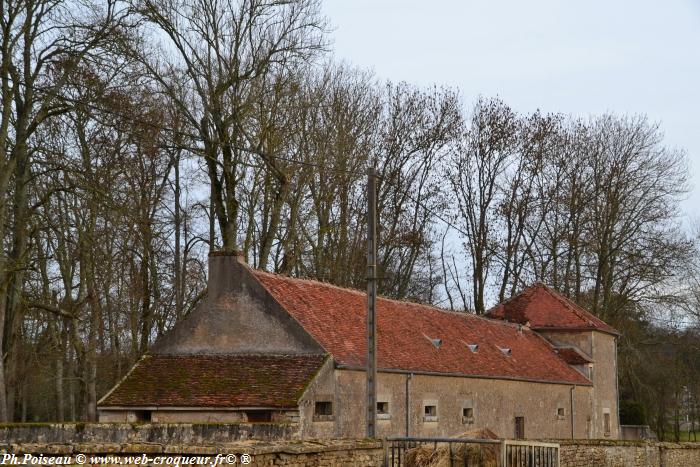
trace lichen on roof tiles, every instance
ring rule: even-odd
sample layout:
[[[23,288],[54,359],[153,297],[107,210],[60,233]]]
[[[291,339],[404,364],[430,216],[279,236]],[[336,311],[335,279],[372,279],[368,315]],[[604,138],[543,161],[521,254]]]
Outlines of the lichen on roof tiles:
[[[242,407],[295,408],[304,390],[320,368],[326,358],[322,355],[304,356],[292,355],[152,355],[146,354],[135,366],[123,381],[101,402],[99,406],[147,407],[151,406],[170,407],[214,407],[221,408]]]

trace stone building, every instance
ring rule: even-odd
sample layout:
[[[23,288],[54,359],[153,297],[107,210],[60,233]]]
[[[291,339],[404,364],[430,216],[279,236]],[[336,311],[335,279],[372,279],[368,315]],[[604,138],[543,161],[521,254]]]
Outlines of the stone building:
[[[364,437],[366,294],[316,281],[289,278],[252,269],[238,256],[213,252],[209,259],[208,295],[192,313],[161,338],[115,387],[98,402],[100,421],[209,422],[296,422],[301,437]],[[540,283],[490,310],[490,318],[445,311],[430,306],[379,298],[377,303],[378,357],[377,429],[379,436],[454,436],[474,428],[487,428],[504,438],[619,438],[616,366],[616,330]]]

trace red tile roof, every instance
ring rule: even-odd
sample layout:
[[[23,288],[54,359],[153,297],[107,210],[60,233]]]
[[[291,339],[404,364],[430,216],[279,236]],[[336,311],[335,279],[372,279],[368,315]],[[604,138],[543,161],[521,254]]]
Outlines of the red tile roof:
[[[529,322],[530,328],[538,330],[597,330],[619,336],[619,332],[595,316],[560,294],[541,283],[537,283],[510,299],[497,305],[487,312],[487,316],[499,319],[504,319],[511,322],[525,324]]]
[[[98,404],[102,407],[126,406],[135,407],[239,407],[296,408],[300,397],[323,363],[325,356],[253,355],[145,355],[132,369],[125,379]]]
[[[594,362],[594,361],[576,349],[572,347],[557,347],[555,350],[565,361],[571,365],[582,365]]]
[[[590,381],[560,358],[545,339],[525,327],[520,332],[516,325],[463,313],[449,312],[428,306],[380,298],[377,302],[378,352],[378,368],[383,369],[537,381],[570,383],[590,385]],[[366,348],[366,295],[361,292],[314,281],[295,279],[254,270],[253,274],[283,307],[295,318],[340,365],[359,368],[365,364]],[[429,339],[442,339],[442,344],[437,348]],[[467,344],[478,344],[478,350],[473,354]],[[504,355],[500,348],[513,350],[510,356]]]

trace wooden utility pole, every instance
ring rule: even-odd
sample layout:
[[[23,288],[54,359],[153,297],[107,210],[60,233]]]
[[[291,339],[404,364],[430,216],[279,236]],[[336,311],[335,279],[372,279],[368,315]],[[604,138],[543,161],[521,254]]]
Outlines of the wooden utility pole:
[[[376,438],[376,378],[377,374],[376,363],[376,297],[377,293],[376,240],[376,173],[374,168],[369,168],[368,173],[367,193],[368,205],[367,232],[368,243],[367,260],[367,321],[366,325],[367,333],[366,385],[367,395],[366,422],[366,437],[371,438]]]

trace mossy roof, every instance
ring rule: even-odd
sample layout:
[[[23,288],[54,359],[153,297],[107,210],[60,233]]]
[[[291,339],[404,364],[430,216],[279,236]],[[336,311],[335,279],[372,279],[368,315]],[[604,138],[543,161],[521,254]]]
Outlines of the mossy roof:
[[[321,355],[306,356],[292,355],[247,355],[145,355],[133,368],[124,380],[99,403],[100,407],[193,407],[226,408],[241,407],[296,408],[305,389],[322,365],[325,357]]]

